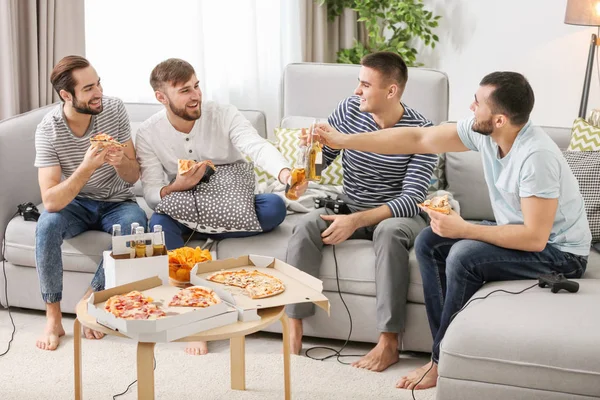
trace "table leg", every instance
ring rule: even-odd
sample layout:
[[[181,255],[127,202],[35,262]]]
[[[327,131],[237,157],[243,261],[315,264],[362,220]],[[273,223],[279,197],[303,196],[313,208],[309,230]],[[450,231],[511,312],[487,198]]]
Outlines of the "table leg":
[[[283,346],[284,370],[284,380],[285,400],[291,400],[291,386],[290,363],[290,348],[289,325],[289,320],[287,316],[284,311],[280,320],[282,326]]]
[[[245,336],[235,337],[230,339],[230,364],[231,374],[231,388],[235,390],[245,390]]]
[[[138,400],[154,400],[154,351],[155,343],[148,343],[138,342],[137,351],[137,370]]]
[[[75,400],[83,400],[82,389],[82,364],[81,341],[81,325],[77,318],[76,318],[74,322],[73,332],[74,338],[74,388]]]

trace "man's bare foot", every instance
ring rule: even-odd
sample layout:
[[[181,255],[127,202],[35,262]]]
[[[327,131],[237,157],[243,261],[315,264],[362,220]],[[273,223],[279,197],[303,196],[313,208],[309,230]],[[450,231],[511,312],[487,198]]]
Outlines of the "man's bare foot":
[[[396,387],[411,390],[413,389],[418,390],[435,387],[437,383],[438,373],[438,366],[431,361],[423,366],[402,377],[396,384]],[[426,372],[427,374],[423,379],[423,376]]]
[[[37,347],[43,350],[48,350],[53,351],[58,347],[60,339],[59,338],[65,335],[65,332],[61,322],[57,324],[53,321],[48,321],[44,333],[40,336],[36,342],[36,347]]]
[[[357,361],[351,364],[353,367],[362,368],[377,372],[381,372],[399,361],[398,344],[398,337],[397,333],[384,332],[380,336],[379,342],[377,344],[370,352]]]
[[[301,319],[289,318],[290,343],[290,353],[296,355],[300,355],[302,348],[303,324]]]
[[[208,353],[208,347],[207,342],[190,342],[190,343],[185,349],[185,353],[189,355],[204,355]]]
[[[102,339],[105,335],[104,333],[97,331],[91,329],[86,327],[83,327],[83,329],[84,337],[88,339],[94,339],[92,340],[98,339]]]

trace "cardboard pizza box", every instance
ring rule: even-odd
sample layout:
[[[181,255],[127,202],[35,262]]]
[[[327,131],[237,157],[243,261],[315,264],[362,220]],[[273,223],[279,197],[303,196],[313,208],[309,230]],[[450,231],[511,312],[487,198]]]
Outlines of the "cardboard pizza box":
[[[323,285],[322,281],[274,257],[255,255],[246,255],[241,257],[197,263],[190,273],[191,284],[210,287],[215,290],[219,289],[226,292],[222,298],[237,309],[240,321],[247,321],[261,318],[257,314],[258,309],[268,308],[290,304],[311,302],[323,309],[329,314],[330,310],[329,299],[322,293]],[[219,270],[235,271],[240,269],[253,270],[258,270],[280,279],[284,283],[286,290],[282,293],[274,296],[261,299],[253,299],[246,295],[243,288],[228,286],[209,281],[204,278]]]
[[[88,313],[96,319],[98,323],[131,337],[141,334],[153,334],[195,323],[194,329],[198,328],[197,332],[204,330],[200,322],[220,314],[231,312],[231,306],[224,301],[216,305],[204,308],[184,307],[169,307],[168,304],[172,298],[180,289],[169,285],[163,285],[161,279],[157,276],[133,282],[106,290],[93,293],[88,300]],[[135,290],[139,291],[161,304],[161,309],[167,313],[166,317],[153,320],[130,320],[118,318],[111,313],[104,310],[104,306],[107,300],[114,295],[125,294]],[[226,292],[219,288],[215,290],[223,301],[223,296],[227,296]],[[176,335],[172,331],[164,337],[172,339]],[[215,327],[211,322],[207,322],[208,330]]]
[[[105,286],[107,289],[154,276],[159,276],[165,286],[169,284],[169,274],[168,255],[165,253],[161,255],[153,255],[152,243],[157,242],[164,243],[164,232],[149,232],[140,237],[146,241],[146,257],[136,258],[130,258],[134,251],[128,244],[133,240],[140,238],[136,235],[113,236],[112,241],[112,251],[107,251],[103,252],[103,266],[105,273]]]

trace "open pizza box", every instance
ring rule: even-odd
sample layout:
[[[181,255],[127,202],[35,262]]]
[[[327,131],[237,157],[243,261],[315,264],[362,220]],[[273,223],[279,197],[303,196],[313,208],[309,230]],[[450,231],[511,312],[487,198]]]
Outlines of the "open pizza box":
[[[224,301],[206,308],[186,307],[169,307],[168,304],[176,293],[181,289],[173,286],[163,285],[161,279],[156,276],[151,278],[140,280],[106,290],[93,293],[87,301],[88,314],[96,318],[98,323],[141,342],[163,342],[175,340],[189,335],[236,322],[238,318],[237,311]],[[160,304],[160,308],[167,313],[166,317],[153,320],[132,320],[119,318],[104,310],[104,306],[107,300],[114,295],[124,294],[136,290],[152,298],[154,303]],[[219,288],[214,290],[222,299],[227,294],[223,289]]]
[[[237,309],[240,321],[260,320],[257,310],[290,304],[312,302],[324,310],[329,314],[330,310],[329,299],[322,293],[323,287],[322,281],[274,257],[255,255],[246,255],[242,257],[197,263],[190,273],[191,284],[209,287],[215,290],[220,289],[219,294],[223,300],[229,303]],[[253,299],[246,295],[243,288],[223,285],[205,279],[213,273],[221,270],[236,271],[241,269],[252,270],[258,270],[280,279],[286,287],[284,292],[270,297],[259,299]],[[221,292],[225,292],[222,296]]]
[[[155,255],[153,253],[152,243],[165,243],[164,238],[164,232],[149,232],[142,235],[144,236],[135,235],[113,236],[112,241],[112,251],[105,251],[103,254],[103,266],[105,273],[105,287],[108,289],[142,279],[157,276],[162,280],[162,284],[169,285],[169,263],[167,254]],[[141,238],[146,241],[146,257],[136,258],[130,258],[134,250],[128,245],[132,241]]]

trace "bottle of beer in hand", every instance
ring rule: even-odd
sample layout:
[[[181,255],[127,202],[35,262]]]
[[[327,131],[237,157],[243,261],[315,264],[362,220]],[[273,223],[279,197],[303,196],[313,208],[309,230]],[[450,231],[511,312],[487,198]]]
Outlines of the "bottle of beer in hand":
[[[285,195],[287,199],[294,200],[298,200],[299,196],[298,190],[298,186],[302,185],[306,180],[307,160],[308,150],[308,146],[300,146],[298,152],[295,166],[294,167],[291,172],[291,177],[290,182],[286,184]]]
[[[318,182],[321,180],[321,176],[323,168],[323,160],[322,147],[319,141],[314,139],[314,133],[315,123],[310,128],[309,132],[308,141],[309,145],[308,146],[308,175],[307,179],[310,181],[314,181]]]

